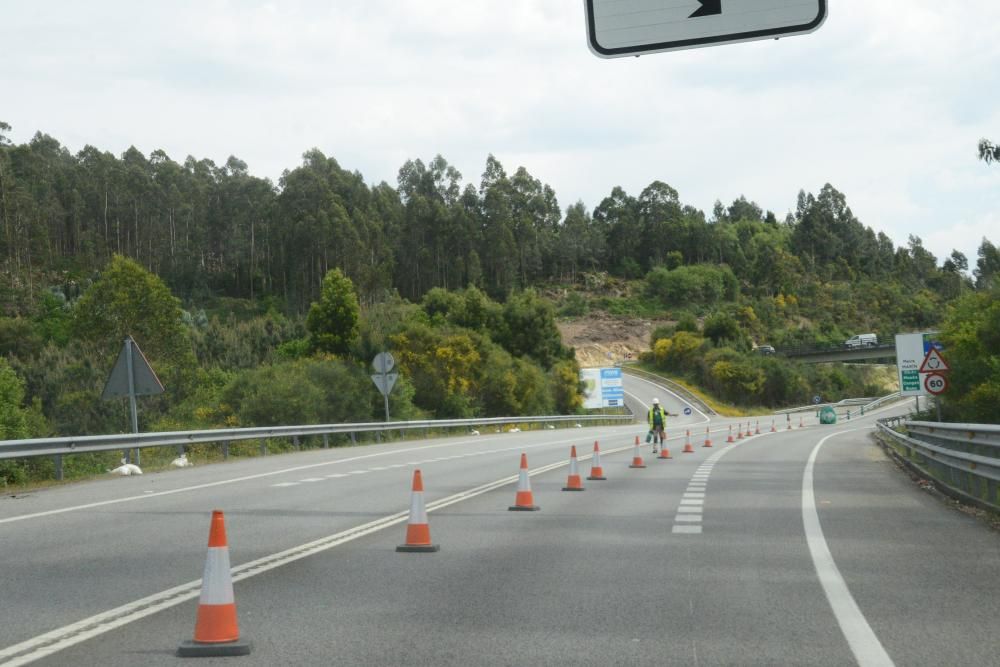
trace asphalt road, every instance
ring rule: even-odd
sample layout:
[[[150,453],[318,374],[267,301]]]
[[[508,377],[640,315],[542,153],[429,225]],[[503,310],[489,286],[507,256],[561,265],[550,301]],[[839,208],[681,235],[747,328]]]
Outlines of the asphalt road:
[[[832,427],[814,425],[771,433],[766,419],[761,433],[726,444],[729,421],[693,413],[669,421],[671,460],[655,459],[643,441],[644,470],[628,468],[641,425],[496,434],[309,452],[73,485],[0,500],[0,540],[4,556],[0,634],[0,664],[79,665],[177,665],[176,645],[192,636],[211,509],[225,510],[241,632],[255,644],[251,656],[224,660],[244,665],[512,665],[516,664],[633,665],[986,665],[997,661],[996,619],[1000,610],[1000,538],[980,522],[948,507],[911,482],[869,440],[874,415]],[[412,469],[422,469],[432,537],[442,551],[430,554],[395,553],[404,538]],[[564,493],[569,445],[588,456],[598,439],[608,481],[586,481],[583,493]],[[539,512],[511,512],[521,451],[534,471],[552,465],[530,479]],[[637,412],[655,395],[673,412],[682,413],[683,402],[641,380],[626,377],[626,399]],[[694,453],[682,454],[686,428],[691,428]],[[708,425],[714,447],[702,447]]]

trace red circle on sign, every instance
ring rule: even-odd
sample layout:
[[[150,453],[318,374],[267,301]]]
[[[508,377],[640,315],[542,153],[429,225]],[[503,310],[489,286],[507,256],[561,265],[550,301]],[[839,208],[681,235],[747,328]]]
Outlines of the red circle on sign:
[[[944,375],[934,374],[928,374],[924,379],[924,387],[927,392],[933,395],[938,395],[944,393],[948,387],[948,380]]]

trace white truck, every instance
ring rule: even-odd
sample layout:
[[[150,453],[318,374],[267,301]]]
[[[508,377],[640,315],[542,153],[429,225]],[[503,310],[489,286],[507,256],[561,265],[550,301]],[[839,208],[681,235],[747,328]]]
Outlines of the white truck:
[[[866,333],[853,336],[844,342],[844,346],[848,348],[873,347],[878,345],[877,335],[874,333]]]

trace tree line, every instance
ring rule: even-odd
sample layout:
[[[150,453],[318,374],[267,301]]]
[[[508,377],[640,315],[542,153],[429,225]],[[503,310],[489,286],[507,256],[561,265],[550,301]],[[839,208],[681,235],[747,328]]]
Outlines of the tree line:
[[[464,183],[461,174],[440,155],[428,162],[409,160],[400,168],[396,184],[370,184],[315,148],[304,153],[302,164],[283,173],[277,184],[250,174],[246,163],[232,156],[222,165],[192,156],[179,163],[158,149],[147,157],[133,147],[118,156],[88,145],[74,155],[52,137],[41,133],[17,146],[4,137],[10,126],[0,122],[0,250],[6,278],[0,286],[0,303],[9,316],[34,308],[38,292],[56,281],[69,299],[79,294],[114,254],[131,258],[163,279],[186,304],[213,296],[275,300],[286,313],[303,313],[319,295],[322,277],[338,266],[355,284],[362,304],[375,303],[391,290],[416,301],[432,288],[461,289],[472,284],[495,299],[547,281],[576,283],[585,272],[603,272],[635,279],[656,268],[707,263],[728,265],[744,291],[769,295],[793,293],[804,280],[898,279],[912,285],[954,293],[968,270],[979,286],[988,283],[1000,268],[997,248],[984,238],[976,265],[956,251],[939,263],[916,236],[902,248],[857,220],[841,193],[828,184],[816,195],[800,192],[794,210],[782,220],[743,197],[726,206],[718,202],[710,214],[682,203],[675,188],[655,180],[635,197],[617,186],[591,210],[581,201],[562,209],[553,190],[522,167],[510,174],[494,156],[488,156],[479,184]]]

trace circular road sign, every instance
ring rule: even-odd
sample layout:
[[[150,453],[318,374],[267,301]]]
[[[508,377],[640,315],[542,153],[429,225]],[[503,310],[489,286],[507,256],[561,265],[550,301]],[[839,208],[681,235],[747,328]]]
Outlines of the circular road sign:
[[[372,363],[373,367],[378,373],[385,374],[389,372],[394,366],[394,359],[390,352],[381,352],[375,356]]]
[[[948,381],[945,376],[937,374],[927,374],[924,379],[924,387],[928,393],[935,395],[939,395],[945,392],[948,387]]]
[[[812,400],[814,404],[819,404],[821,401],[821,396],[817,395],[815,395]]]
[[[689,407],[685,407],[683,410],[684,415],[689,416],[692,414],[692,409]]]

